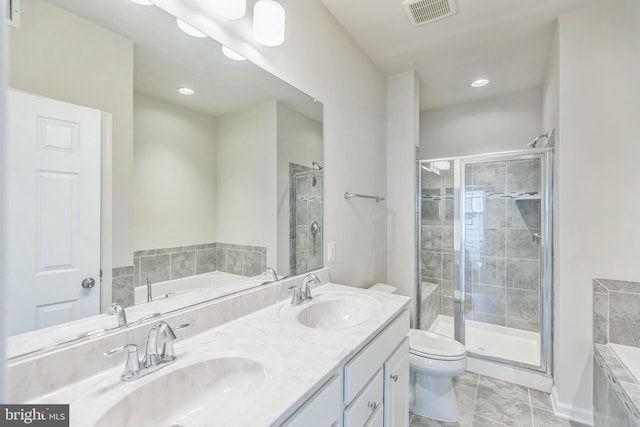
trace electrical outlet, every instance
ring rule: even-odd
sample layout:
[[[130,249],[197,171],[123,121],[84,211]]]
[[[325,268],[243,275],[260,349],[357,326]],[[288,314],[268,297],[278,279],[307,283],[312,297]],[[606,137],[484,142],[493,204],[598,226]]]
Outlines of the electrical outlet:
[[[329,242],[327,246],[327,254],[328,262],[334,262],[336,257],[336,246],[335,242]]]

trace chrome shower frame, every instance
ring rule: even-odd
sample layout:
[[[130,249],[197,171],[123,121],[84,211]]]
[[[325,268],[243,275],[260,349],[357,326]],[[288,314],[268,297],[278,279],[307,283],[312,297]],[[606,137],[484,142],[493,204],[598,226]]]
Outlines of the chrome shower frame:
[[[417,160],[416,211],[416,293],[414,327],[419,327],[421,316],[421,257],[422,213],[422,164],[440,161],[453,162],[454,168],[454,244],[453,252],[454,256],[454,336],[459,342],[465,343],[465,265],[464,261],[465,233],[464,203],[465,199],[465,165],[492,161],[503,161],[533,158],[539,158],[541,162],[540,178],[541,208],[541,233],[540,246],[541,256],[540,281],[541,287],[540,302],[540,341],[541,347],[540,366],[535,366],[491,356],[469,352],[469,355],[475,358],[504,364],[516,369],[532,372],[549,377],[553,375],[553,307],[552,303],[553,289],[553,266],[554,180],[553,148],[549,147],[467,156]]]

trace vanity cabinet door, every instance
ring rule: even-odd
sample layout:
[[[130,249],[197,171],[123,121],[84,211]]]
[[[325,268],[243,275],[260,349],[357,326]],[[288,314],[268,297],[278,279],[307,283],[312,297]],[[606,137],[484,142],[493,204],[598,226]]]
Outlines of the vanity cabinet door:
[[[379,407],[374,413],[368,422],[365,427],[384,427],[384,411],[382,407]]]
[[[409,424],[409,399],[409,341],[406,337],[399,346],[394,351],[384,365],[384,427],[407,427]]]
[[[342,382],[341,378],[336,376],[314,395],[290,418],[282,426],[291,427],[308,427],[312,426],[323,427],[331,427],[338,426],[342,415],[342,411],[341,392]]]

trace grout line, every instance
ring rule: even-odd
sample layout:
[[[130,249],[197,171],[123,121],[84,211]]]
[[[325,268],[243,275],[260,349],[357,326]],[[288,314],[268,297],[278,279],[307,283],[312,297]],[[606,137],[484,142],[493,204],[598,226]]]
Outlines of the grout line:
[[[529,388],[527,388],[528,399],[529,401],[530,413],[531,421],[531,425],[534,426],[535,424],[533,413],[533,407],[531,395],[531,389]]]

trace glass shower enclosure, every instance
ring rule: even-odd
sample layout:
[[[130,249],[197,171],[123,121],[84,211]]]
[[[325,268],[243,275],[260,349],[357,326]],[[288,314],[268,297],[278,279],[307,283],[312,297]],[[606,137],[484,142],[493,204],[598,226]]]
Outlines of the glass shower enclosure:
[[[466,346],[468,353],[472,356],[550,375],[551,349],[552,241],[552,148],[484,155],[419,161],[418,204],[418,285],[416,289],[416,326],[455,338]]]

